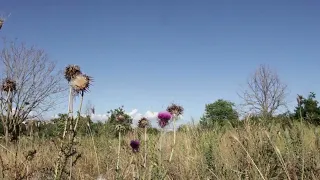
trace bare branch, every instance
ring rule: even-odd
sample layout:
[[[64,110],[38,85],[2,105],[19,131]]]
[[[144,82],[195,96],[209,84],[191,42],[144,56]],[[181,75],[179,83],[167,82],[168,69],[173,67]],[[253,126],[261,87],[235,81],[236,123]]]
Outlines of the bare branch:
[[[64,84],[64,78],[62,72],[57,70],[55,63],[50,61],[47,55],[43,50],[35,48],[34,46],[28,47],[23,43],[17,45],[13,42],[7,43],[4,39],[4,46],[0,53],[0,58],[1,70],[3,73],[1,78],[9,77],[17,82],[17,90],[14,94],[12,116],[15,122],[19,124],[26,120],[32,111],[34,116],[38,116],[45,112],[54,108],[58,103],[63,94],[67,89],[68,85]]]

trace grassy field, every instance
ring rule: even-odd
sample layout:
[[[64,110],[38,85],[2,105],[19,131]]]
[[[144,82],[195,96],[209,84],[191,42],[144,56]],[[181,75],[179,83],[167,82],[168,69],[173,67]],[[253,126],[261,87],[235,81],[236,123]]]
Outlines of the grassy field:
[[[164,134],[162,141],[162,151],[159,150],[159,135],[148,135],[147,148],[147,159],[146,166],[144,166],[145,146],[143,129],[138,129],[134,132],[124,136],[121,142],[119,160],[120,171],[116,171],[118,152],[118,140],[104,137],[78,137],[78,149],[81,153],[81,156],[72,170],[71,175],[72,179],[82,179],[86,180],[95,179],[131,179],[135,178],[140,179],[227,179],[316,179],[320,179],[320,143],[319,128],[295,123],[291,126],[285,127],[277,125],[267,127],[246,123],[243,127],[233,128],[222,127],[210,130],[205,130],[194,127],[189,127],[177,133],[177,142],[172,161],[168,161],[170,154],[173,134],[168,132]],[[33,139],[33,141],[25,137],[19,142],[16,156],[14,147],[1,147],[1,154],[2,174],[8,175],[14,179],[16,172],[23,173],[27,171],[32,173],[29,179],[51,179],[54,169],[54,164],[58,151],[55,146],[56,140]],[[134,154],[129,144],[132,139],[141,139],[140,152]],[[38,150],[33,159],[29,157],[29,161],[24,161],[26,152],[33,149]],[[4,166],[8,167],[7,163],[10,167],[7,172],[2,170]],[[15,156],[18,164],[15,171]]]

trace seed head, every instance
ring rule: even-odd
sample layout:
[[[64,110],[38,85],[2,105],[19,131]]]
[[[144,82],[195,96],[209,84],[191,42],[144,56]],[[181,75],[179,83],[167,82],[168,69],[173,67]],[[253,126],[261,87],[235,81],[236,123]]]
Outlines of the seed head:
[[[2,19],[0,19],[0,29],[1,29],[4,23],[4,20]]]
[[[171,105],[167,107],[167,111],[171,113],[172,115],[177,116],[182,115],[184,111],[184,108],[182,106],[172,103]]]
[[[92,78],[91,77],[84,74],[78,74],[76,77],[71,80],[71,85],[73,89],[74,89],[76,93],[83,92],[84,92],[88,91],[90,84],[90,83],[92,80]]]
[[[138,127],[143,128],[147,127],[149,124],[149,122],[147,118],[144,117],[140,119],[138,123]]]
[[[132,150],[134,153],[139,152],[139,148],[140,144],[139,140],[131,140],[130,145],[132,149]]]
[[[116,125],[115,129],[116,127],[116,131],[119,131],[117,132],[121,131],[120,132],[126,130],[125,129],[125,127],[120,124]]]
[[[16,82],[13,80],[9,78],[7,78],[2,82],[2,86],[1,89],[6,92],[12,92],[16,91]]]
[[[297,102],[299,106],[300,106],[303,99],[303,96],[301,95],[297,95]]]
[[[117,121],[119,122],[123,122],[125,120],[125,116],[123,115],[118,115],[116,118]]]
[[[77,65],[68,65],[65,69],[65,77],[68,82],[69,82],[74,78],[80,74],[81,74],[81,71],[79,66]]]

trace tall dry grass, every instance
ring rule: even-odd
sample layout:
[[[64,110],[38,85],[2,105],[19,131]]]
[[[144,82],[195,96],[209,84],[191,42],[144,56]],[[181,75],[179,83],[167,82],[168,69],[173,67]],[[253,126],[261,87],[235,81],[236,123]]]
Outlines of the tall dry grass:
[[[147,166],[144,168],[144,129],[139,130],[133,135],[127,135],[122,138],[121,145],[119,179],[131,179],[135,176],[141,179],[190,179],[194,180],[199,179],[224,179],[228,180],[233,179],[303,179],[312,179],[316,180],[320,179],[320,132],[318,127],[303,125],[299,123],[295,123],[290,127],[284,127],[280,125],[273,125],[269,127],[258,125],[247,124],[243,127],[233,128],[218,128],[210,130],[205,130],[194,127],[190,127],[177,133],[175,152],[174,157],[169,164],[169,160],[171,149],[171,140],[174,134],[168,132],[163,136],[161,163],[159,160],[159,136],[153,135],[148,135],[148,147]],[[117,161],[118,139],[108,139],[105,137],[95,137],[95,147],[90,137],[82,137],[77,139],[80,143],[78,151],[82,153],[82,156],[74,167],[73,172],[73,179],[86,180],[101,178],[110,179],[115,179],[117,175],[116,168]],[[58,151],[52,141],[39,139],[33,143],[24,137],[19,144],[18,157],[23,160],[23,153],[31,149],[36,149],[37,153],[33,160],[29,162],[27,168],[21,167],[21,171],[34,171],[33,176],[28,179],[51,179],[54,168],[54,161]],[[129,145],[129,141],[140,136],[141,144],[139,153],[133,153]],[[2,162],[10,164],[14,158],[14,154],[9,153],[3,155],[7,150],[1,147]],[[301,137],[301,129],[303,129],[304,135]],[[7,147],[13,152],[13,148]]]

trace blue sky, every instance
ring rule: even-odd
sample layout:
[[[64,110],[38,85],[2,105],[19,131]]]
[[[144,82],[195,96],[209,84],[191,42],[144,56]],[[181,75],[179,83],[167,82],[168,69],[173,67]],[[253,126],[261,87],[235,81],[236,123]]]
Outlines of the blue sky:
[[[69,64],[79,64],[85,73],[94,77],[95,81],[90,93],[86,97],[96,108],[97,114],[103,114],[108,110],[124,105],[127,112],[136,109],[142,114],[147,111],[161,111],[171,102],[179,103],[185,107],[185,121],[189,120],[191,116],[198,118],[203,113],[205,104],[221,98],[240,103],[237,93],[245,83],[248,76],[262,63],[268,64],[277,70],[283,81],[287,83],[291,93],[288,99],[294,106],[296,93],[307,95],[310,90],[320,94],[319,78],[320,72],[320,23],[320,1],[314,0],[303,1],[299,0],[271,0],[267,1],[247,0],[203,1],[173,0],[117,0],[67,1],[59,0],[53,1],[31,0],[26,1],[8,0],[1,0],[0,12],[12,13],[0,32],[0,36],[18,40],[44,49],[55,62],[62,68]],[[54,112],[65,111],[67,105],[62,105]]]

